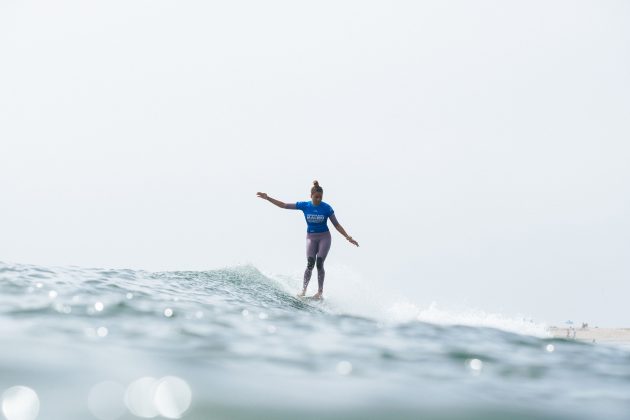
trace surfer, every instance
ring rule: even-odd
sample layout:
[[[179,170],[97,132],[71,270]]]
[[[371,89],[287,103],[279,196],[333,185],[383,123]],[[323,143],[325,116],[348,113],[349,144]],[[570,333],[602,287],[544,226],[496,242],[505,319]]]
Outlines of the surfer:
[[[323,189],[319,184],[317,180],[315,180],[311,189],[311,201],[301,201],[294,203],[285,203],[270,197],[266,193],[258,192],[257,196],[270,202],[281,208],[302,210],[304,214],[307,224],[306,246],[307,266],[304,273],[303,284],[303,290],[297,295],[303,297],[306,292],[308,284],[311,278],[313,268],[316,266],[318,274],[318,292],[311,298],[320,299],[323,297],[323,285],[325,276],[324,263],[331,245],[331,235],[326,222],[329,218],[337,230],[351,243],[358,247],[359,245],[352,237],[348,235],[344,229],[339,223],[332,208],[329,204],[322,201],[323,193]]]

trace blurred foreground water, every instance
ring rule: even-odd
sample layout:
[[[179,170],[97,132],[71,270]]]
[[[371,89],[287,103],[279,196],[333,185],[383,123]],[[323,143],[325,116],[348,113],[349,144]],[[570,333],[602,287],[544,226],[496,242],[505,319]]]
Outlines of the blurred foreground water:
[[[251,265],[203,272],[163,272],[45,267],[0,263],[0,387],[3,415],[9,420],[137,419],[154,417],[196,419],[513,419],[621,419],[630,416],[630,352],[622,349],[548,338],[542,326],[515,323],[511,328],[436,324],[418,316],[400,320],[364,314],[344,306],[343,300],[305,301],[294,297],[301,280],[266,276]]]

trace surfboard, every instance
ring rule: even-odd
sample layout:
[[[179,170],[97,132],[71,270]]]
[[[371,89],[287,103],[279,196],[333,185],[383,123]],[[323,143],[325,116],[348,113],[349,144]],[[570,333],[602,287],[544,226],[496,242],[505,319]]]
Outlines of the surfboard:
[[[311,296],[300,296],[296,295],[297,298],[304,300],[316,302],[319,302],[324,300],[324,297],[318,298],[314,298]]]

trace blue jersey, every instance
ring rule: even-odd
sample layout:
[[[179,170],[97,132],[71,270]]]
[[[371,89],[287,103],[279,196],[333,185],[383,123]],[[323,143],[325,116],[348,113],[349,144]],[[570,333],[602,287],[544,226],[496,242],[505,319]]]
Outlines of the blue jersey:
[[[318,206],[314,206],[311,201],[296,202],[296,208],[303,211],[307,225],[307,233],[319,233],[328,231],[327,222],[328,218],[335,212],[330,205],[322,201]]]

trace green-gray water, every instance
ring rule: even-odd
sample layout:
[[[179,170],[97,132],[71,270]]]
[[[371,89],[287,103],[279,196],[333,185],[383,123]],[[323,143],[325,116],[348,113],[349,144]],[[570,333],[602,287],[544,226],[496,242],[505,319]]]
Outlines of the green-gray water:
[[[12,397],[10,391],[24,385],[35,392],[40,405],[38,419],[65,420],[100,418],[181,417],[187,419],[438,419],[625,418],[630,411],[630,352],[615,347],[597,346],[479,326],[438,325],[416,319],[396,320],[358,314],[332,298],[320,303],[294,298],[298,284],[267,277],[251,265],[210,271],[155,272],[76,268],[55,268],[0,263],[0,391],[4,391],[5,412],[33,400]]]

